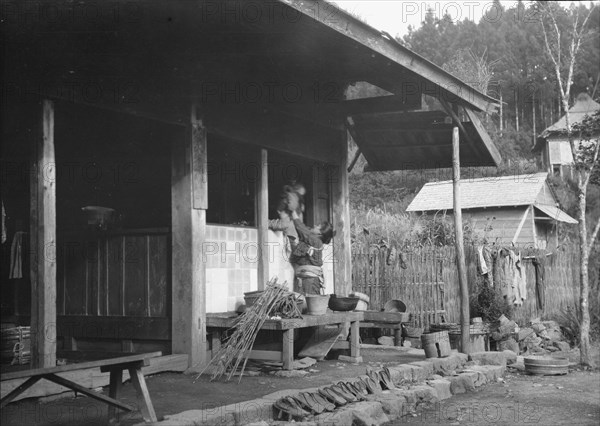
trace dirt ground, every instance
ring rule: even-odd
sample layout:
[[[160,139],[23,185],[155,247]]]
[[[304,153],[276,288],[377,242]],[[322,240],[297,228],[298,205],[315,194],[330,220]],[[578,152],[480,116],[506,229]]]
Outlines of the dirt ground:
[[[505,383],[497,383],[487,386],[479,392],[456,395],[449,399],[429,407],[421,409],[388,425],[392,426],[408,424],[415,425],[487,425],[504,426],[524,424],[535,424],[547,426],[562,425],[600,425],[600,373],[579,371],[563,376],[532,376],[521,374],[506,373]]]
[[[600,425],[600,372],[574,371],[565,376],[530,376],[509,370],[503,383],[488,385],[483,391],[455,396],[451,399],[404,417],[393,424],[438,424],[442,425],[481,424],[507,425],[532,423],[543,425]],[[316,387],[338,380],[363,374],[367,365],[375,367],[424,360],[424,354],[418,355],[413,351],[374,349],[360,349],[365,362],[355,365],[332,360],[322,361],[313,366],[310,374],[304,377],[287,378],[277,377],[264,372],[257,376],[245,376],[238,385],[237,380],[229,382],[211,382],[204,376],[194,383],[195,376],[173,373],[163,373],[147,377],[147,383],[158,417],[193,409],[207,409],[252,399],[283,389]],[[1,419],[3,426],[12,425],[83,425],[90,426],[107,424],[107,409],[105,405],[85,397],[73,397],[68,395],[43,402],[33,400],[25,400],[10,404],[2,410]],[[124,385],[122,401],[136,405],[136,395],[129,382]],[[127,426],[142,422],[139,413],[121,414],[121,424]]]
[[[386,426],[395,426],[407,424],[452,426],[463,425],[485,425],[504,426],[526,424],[534,424],[547,426],[564,425],[600,425],[600,370],[590,371],[576,369],[563,376],[533,376],[509,367],[503,381],[488,385],[478,392],[455,395],[451,399],[440,402],[429,407],[421,407],[416,413],[412,413]],[[600,365],[600,349],[597,343],[592,351],[596,366]],[[579,362],[579,353],[576,348],[569,353],[569,359],[574,362]]]

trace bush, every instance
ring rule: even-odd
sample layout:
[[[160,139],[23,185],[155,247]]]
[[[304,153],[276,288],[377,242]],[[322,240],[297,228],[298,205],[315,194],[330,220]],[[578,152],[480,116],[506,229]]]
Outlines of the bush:
[[[470,309],[472,317],[481,317],[486,322],[495,322],[503,315],[512,320],[513,310],[511,305],[507,303],[501,294],[498,286],[492,288],[487,281],[483,281],[483,283],[478,286],[478,291],[471,296],[470,301]]]
[[[575,306],[569,306],[556,315],[554,319],[559,325],[566,340],[573,346],[579,346],[580,342],[580,326],[581,310],[579,304]],[[596,341],[600,340],[600,304],[597,297],[590,295],[589,301],[590,321],[590,341]]]

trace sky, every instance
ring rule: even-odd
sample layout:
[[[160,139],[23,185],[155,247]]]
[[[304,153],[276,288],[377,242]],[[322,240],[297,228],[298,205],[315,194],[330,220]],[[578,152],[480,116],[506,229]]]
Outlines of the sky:
[[[369,24],[377,29],[388,32],[392,36],[403,36],[407,34],[409,25],[418,28],[425,17],[427,10],[431,7],[435,12],[436,16],[441,17],[448,13],[456,21],[467,19],[477,22],[484,16],[490,20],[498,19],[500,13],[491,0],[477,1],[411,1],[389,0],[336,0],[335,3],[344,9],[359,16]],[[500,1],[506,9],[515,5],[517,1]]]

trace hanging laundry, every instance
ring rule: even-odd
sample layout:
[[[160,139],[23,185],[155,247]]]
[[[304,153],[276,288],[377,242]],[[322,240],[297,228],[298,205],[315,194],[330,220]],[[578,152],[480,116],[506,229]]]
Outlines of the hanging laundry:
[[[3,244],[7,241],[7,237],[6,220],[6,214],[4,206],[3,201],[2,201],[1,224],[2,229],[1,242]]]
[[[487,281],[490,287],[494,287],[494,265],[495,257],[492,250],[486,245],[483,248],[482,254],[487,266],[489,272],[486,274]]]
[[[487,263],[483,253],[484,251],[484,246],[479,246],[477,247],[478,257],[477,256],[478,264],[478,269],[480,274],[483,275],[487,274],[490,270]]]
[[[512,281],[513,295],[513,301],[512,301],[515,306],[522,306],[525,299],[526,299],[527,295],[525,270],[521,260],[521,254],[510,250],[509,253],[509,257],[511,258],[512,266],[513,277]]]
[[[544,255],[537,255],[532,261],[535,269],[536,279],[536,284],[535,288],[536,296],[536,306],[538,310],[543,310],[544,308],[545,288],[544,290],[545,268],[545,263],[546,259]]]
[[[9,279],[18,279],[23,278],[22,269],[22,240],[25,233],[21,231],[17,231],[14,236],[11,247]]]

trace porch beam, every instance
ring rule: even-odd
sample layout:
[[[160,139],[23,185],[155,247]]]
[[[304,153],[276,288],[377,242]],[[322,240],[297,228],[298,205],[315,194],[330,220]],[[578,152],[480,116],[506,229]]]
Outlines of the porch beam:
[[[258,290],[265,290],[265,284],[269,278],[269,256],[268,233],[268,219],[269,207],[268,184],[268,151],[263,148],[260,152],[259,166],[260,174],[258,182],[258,197],[257,216],[258,238],[258,253],[257,284]]]
[[[173,354],[188,354],[188,372],[200,371],[207,362],[206,335],[205,319],[206,315],[206,270],[203,252],[206,234],[206,220],[207,196],[206,192],[207,174],[207,160],[206,156],[207,132],[197,105],[191,105],[189,121],[183,140],[175,140],[172,147],[171,203],[172,213],[172,350]]]
[[[31,363],[33,368],[56,367],[56,206],[54,130],[54,103],[49,100],[42,101],[39,126],[32,143],[32,170],[30,184],[30,236],[31,318],[32,334],[31,343]]]
[[[334,284],[335,295],[347,295],[352,289],[352,276],[351,253],[349,201],[348,172],[348,132],[345,130],[339,132],[338,153],[338,162],[333,169],[330,179],[332,199],[332,212],[333,226],[336,233],[333,240],[333,254],[332,259],[327,260],[333,262]]]

